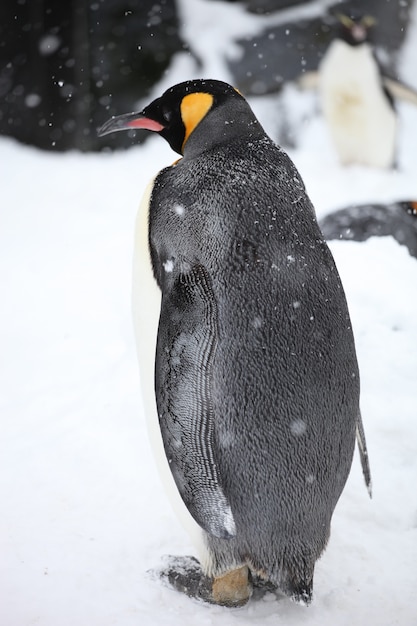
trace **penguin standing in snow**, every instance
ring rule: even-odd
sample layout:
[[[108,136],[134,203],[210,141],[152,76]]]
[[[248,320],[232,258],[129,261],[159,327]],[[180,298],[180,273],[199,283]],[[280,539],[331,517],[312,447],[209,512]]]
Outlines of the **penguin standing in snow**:
[[[370,488],[369,466],[359,407],[359,375],[351,324],[343,289],[332,257],[318,227],[314,210],[299,174],[288,156],[267,136],[241,93],[225,83],[213,80],[192,80],[172,87],[142,111],[112,118],[99,131],[101,135],[118,130],[141,128],[159,133],[182,158],[158,174],[146,191],[138,216],[134,277],[134,310],[142,382],[152,438],[162,437],[165,455],[159,454],[159,463],[169,469],[192,529],[200,536],[200,563],[187,557],[172,559],[164,574],[176,588],[203,600],[232,607],[247,603],[254,585],[263,583],[307,605],[311,600],[314,567],[329,538],[331,518],[350,471],[356,435],[366,482]],[[155,370],[148,360],[146,350],[155,352]]]
[[[389,168],[395,165],[397,125],[397,115],[393,105],[393,99],[383,78],[372,48],[368,40],[369,30],[376,20],[369,16],[358,18],[346,15],[340,15],[340,35],[332,41],[321,62],[318,71],[318,86],[322,109],[334,145],[342,164],[360,164],[374,167]],[[391,88],[395,85],[395,81],[389,81]]]

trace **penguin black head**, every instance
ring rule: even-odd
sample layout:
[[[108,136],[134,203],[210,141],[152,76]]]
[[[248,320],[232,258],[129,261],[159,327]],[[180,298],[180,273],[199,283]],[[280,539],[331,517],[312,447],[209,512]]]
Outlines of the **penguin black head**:
[[[170,145],[175,152],[183,155],[186,149],[189,153],[197,151],[201,152],[241,134],[244,127],[253,133],[256,128],[262,130],[245,99],[237,90],[228,84],[220,81],[199,79],[184,82],[171,87],[163,95],[152,102],[140,112],[131,113],[111,118],[97,131],[100,136],[119,130],[145,129],[159,133]],[[193,142],[188,139],[193,136]],[[197,127],[199,132],[195,133]]]
[[[370,29],[375,25],[376,21],[372,16],[368,15],[363,16],[352,12],[348,14],[337,14],[338,21],[340,22],[340,30],[339,37],[352,46],[356,46],[368,41],[369,33]]]

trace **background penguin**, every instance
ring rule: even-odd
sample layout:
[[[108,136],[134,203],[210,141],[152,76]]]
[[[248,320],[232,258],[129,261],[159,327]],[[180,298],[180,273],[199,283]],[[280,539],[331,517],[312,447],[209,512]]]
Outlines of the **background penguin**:
[[[395,166],[396,144],[398,120],[394,105],[395,100],[399,99],[417,105],[417,92],[413,89],[397,80],[383,74],[368,38],[369,32],[375,21],[371,16],[357,17],[352,15],[337,15],[340,24],[339,34],[329,46],[319,66],[318,70],[304,73],[296,83],[302,89],[318,89],[322,111],[341,164],[360,164],[375,167],[389,168]]]
[[[187,557],[172,559],[164,574],[180,590],[208,601],[234,607],[245,603],[251,595],[252,582],[261,580],[304,604],[311,601],[314,567],[329,538],[331,517],[350,470],[356,433],[366,483],[370,489],[369,467],[359,407],[359,376],[351,325],[344,292],[332,257],[317,225],[315,213],[298,172],[286,154],[269,139],[243,97],[228,84],[212,80],[193,80],[174,86],[140,112],[111,119],[98,131],[102,134],[122,129],[143,128],[159,133],[183,158],[161,171],[147,189],[139,212],[134,275],[134,310],[142,382],[153,434],[157,423],[152,381],[153,369],[140,352],[156,346],[155,381],[156,406],[166,457],[178,490],[201,535],[200,563]],[[159,289],[159,328],[155,315],[148,313],[148,298],[155,299]],[[157,330],[157,340],[149,338]]]
[[[342,208],[327,215],[319,221],[319,225],[326,240],[342,239],[343,240],[364,241],[374,236],[392,236],[402,245],[406,246],[411,256],[417,257],[417,202],[409,201],[400,201],[387,204],[367,204]]]
[[[375,20],[369,16],[358,18],[341,14],[340,18],[341,25],[339,37],[333,40],[325,54],[319,67],[319,93],[323,114],[341,163],[346,165],[354,163],[376,167],[388,168],[394,166],[396,149],[397,118],[392,99],[383,85],[381,73],[368,38],[368,33]]]

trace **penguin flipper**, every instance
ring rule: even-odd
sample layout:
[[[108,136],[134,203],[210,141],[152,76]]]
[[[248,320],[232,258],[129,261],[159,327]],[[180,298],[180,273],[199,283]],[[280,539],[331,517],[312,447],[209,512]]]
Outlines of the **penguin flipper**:
[[[417,106],[417,90],[416,90],[401,82],[387,77],[383,77],[383,82],[385,87],[391,96],[394,98],[409,102]]]
[[[362,469],[365,482],[368,492],[370,497],[372,497],[372,485],[370,469],[368,453],[365,436],[361,415],[359,412],[356,427],[356,436]]]
[[[173,283],[163,294],[157,346],[155,388],[161,432],[168,461],[179,492],[191,515],[204,530],[215,537],[228,538],[235,536],[235,525],[231,509],[223,490],[217,468],[214,450],[214,424],[211,394],[212,365],[217,341],[217,308],[208,273],[202,265],[195,265],[173,279]]]

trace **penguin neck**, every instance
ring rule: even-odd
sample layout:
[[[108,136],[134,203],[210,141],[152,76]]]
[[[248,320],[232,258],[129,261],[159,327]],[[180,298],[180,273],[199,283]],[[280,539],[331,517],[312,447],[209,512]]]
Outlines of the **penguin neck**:
[[[365,41],[354,45],[349,44],[346,40],[341,39],[337,39],[332,42],[329,48],[336,49],[340,52],[343,50],[345,54],[356,55],[366,54],[367,55],[372,55],[373,53],[372,49],[369,43]]]
[[[345,83],[347,79],[369,71],[373,73],[378,71],[378,64],[372,49],[366,42],[358,46],[354,47],[339,39],[331,43],[326,55],[324,56],[321,64],[321,68],[332,68],[332,75],[338,78],[339,83],[342,79]]]
[[[364,44],[366,44],[370,45],[368,40],[366,38],[360,39],[356,39],[349,33],[346,34],[340,38],[344,42],[351,47],[358,47]]]
[[[193,131],[187,141],[184,147],[184,159],[193,159],[209,151],[214,150],[219,147],[231,144],[237,139],[245,138],[248,142],[257,140],[265,137],[265,132],[261,125],[245,103],[245,107],[235,107],[230,112],[230,116],[226,115],[224,110],[220,107],[211,111]],[[236,108],[242,109],[237,111]]]

